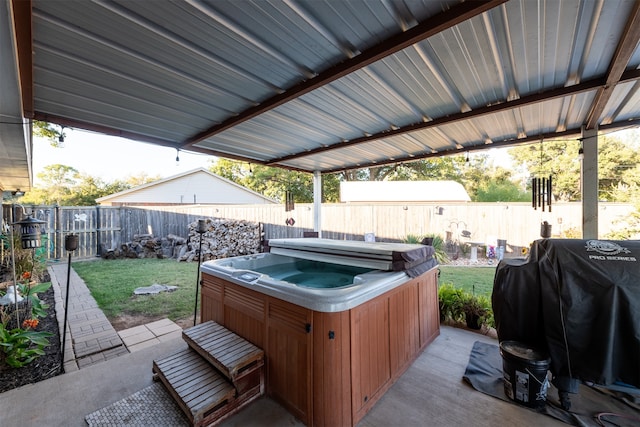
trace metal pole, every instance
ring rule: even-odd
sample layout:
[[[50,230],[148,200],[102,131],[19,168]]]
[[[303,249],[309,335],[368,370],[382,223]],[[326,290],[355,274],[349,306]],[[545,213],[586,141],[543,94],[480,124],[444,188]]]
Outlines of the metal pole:
[[[67,274],[66,287],[65,304],[65,308],[63,328],[63,336],[61,354],[61,369],[64,370],[64,360],[66,340],[66,335],[67,321],[69,300],[70,286],[70,281],[71,261],[72,255],[70,251],[68,254],[68,263]]]
[[[65,308],[64,320],[63,327],[63,336],[61,354],[61,371],[65,370],[64,369],[64,360],[66,341],[66,336],[67,320],[69,303],[70,285],[70,278],[71,266],[72,252],[76,250],[78,246],[78,235],[74,234],[65,236],[65,248],[68,252],[68,263],[66,283]]]
[[[202,256],[202,245],[203,235],[206,231],[207,226],[206,225],[206,221],[200,218],[197,225],[196,231],[199,235],[200,238],[198,254],[198,261],[196,286],[196,290],[194,310],[194,321],[193,326],[196,326],[197,320],[197,312],[198,298],[200,278],[200,267]]]
[[[202,255],[201,251],[202,247],[202,234],[200,234],[200,239],[198,257],[197,277],[196,284],[196,293],[195,297],[194,316],[194,326],[196,326],[197,316],[198,294],[199,290],[200,272],[200,267]]]

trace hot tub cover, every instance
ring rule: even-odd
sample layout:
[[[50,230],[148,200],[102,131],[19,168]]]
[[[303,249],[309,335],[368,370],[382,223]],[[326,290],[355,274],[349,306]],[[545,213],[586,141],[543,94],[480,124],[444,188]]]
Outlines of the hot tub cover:
[[[589,381],[604,385],[611,385],[619,381],[640,388],[640,254],[640,241],[581,240],[573,239],[543,239],[533,243],[529,256],[525,259],[505,259],[500,262],[495,273],[492,301],[499,340],[516,340],[547,351],[551,357],[550,370],[554,376]]]
[[[411,277],[416,277],[437,265],[434,255],[434,247],[418,244],[354,241],[325,239],[319,238],[293,238],[291,239],[275,239],[269,240],[268,245],[272,253],[300,258],[324,261],[348,265],[356,265],[390,271],[404,271]]]

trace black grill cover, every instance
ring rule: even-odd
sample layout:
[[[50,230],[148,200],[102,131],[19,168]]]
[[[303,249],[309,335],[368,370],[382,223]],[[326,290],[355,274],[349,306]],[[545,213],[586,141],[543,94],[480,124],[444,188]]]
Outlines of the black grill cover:
[[[640,241],[579,240],[575,239],[543,239],[533,243],[529,256],[525,259],[505,259],[499,263],[495,274],[492,301],[499,341],[515,340],[549,352],[551,359],[550,370],[554,376],[590,381],[604,385],[621,382],[640,388]]]

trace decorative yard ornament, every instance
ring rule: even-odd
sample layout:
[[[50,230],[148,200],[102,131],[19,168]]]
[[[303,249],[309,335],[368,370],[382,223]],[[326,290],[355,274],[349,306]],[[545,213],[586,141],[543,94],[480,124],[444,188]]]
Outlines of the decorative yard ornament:
[[[18,302],[22,302],[23,298],[16,289],[15,286],[8,286],[6,293],[1,299],[0,297],[0,305],[6,305],[13,304]]]

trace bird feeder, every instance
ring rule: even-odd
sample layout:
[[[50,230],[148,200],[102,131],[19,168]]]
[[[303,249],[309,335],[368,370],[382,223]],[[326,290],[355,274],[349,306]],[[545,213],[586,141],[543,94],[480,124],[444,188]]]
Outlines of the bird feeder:
[[[41,226],[46,222],[33,218],[30,214],[24,219],[13,224],[20,226],[19,233],[22,249],[33,249],[42,247],[41,234]]]

